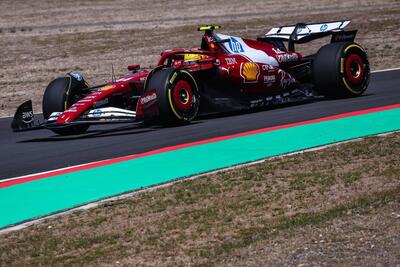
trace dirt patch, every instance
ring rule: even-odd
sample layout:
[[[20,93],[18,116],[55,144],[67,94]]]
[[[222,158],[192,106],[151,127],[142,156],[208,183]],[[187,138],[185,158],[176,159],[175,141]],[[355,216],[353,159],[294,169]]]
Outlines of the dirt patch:
[[[90,210],[80,211],[21,230],[0,236],[0,262],[6,266],[71,264],[78,265],[147,265],[151,266],[170,265],[251,265],[258,266],[264,262],[268,265],[357,265],[364,263],[391,265],[399,264],[400,238],[400,177],[400,133],[383,137],[376,137],[336,146],[323,150],[279,158],[249,167],[201,177],[195,180],[181,182],[172,186],[140,194],[127,199],[111,202]]]
[[[359,29],[358,42],[365,46],[369,53],[372,69],[379,69],[399,66],[397,58],[400,51],[400,31],[397,26],[400,22],[400,3],[394,0],[376,1],[320,1],[312,0],[295,2],[291,1],[246,1],[235,0],[214,2],[189,0],[184,2],[158,1],[135,1],[121,0],[112,2],[97,0],[83,2],[72,0],[58,2],[42,0],[32,2],[4,0],[0,4],[0,45],[2,53],[0,63],[3,68],[0,74],[0,116],[12,115],[18,104],[27,99],[33,99],[35,112],[41,112],[41,99],[45,88],[49,81],[71,70],[83,72],[91,84],[99,84],[110,79],[112,63],[118,75],[125,74],[127,65],[138,63],[146,67],[154,66],[161,51],[168,48],[181,47],[198,47],[202,33],[194,31],[198,25],[214,23],[225,25],[225,32],[247,37],[255,37],[278,25],[341,19],[352,19],[352,27]],[[322,43],[318,42],[301,46],[300,51],[307,53],[315,51]]]
[[[364,209],[355,208],[347,210],[343,216],[316,226],[308,225],[303,228],[295,229],[277,235],[253,245],[249,248],[241,249],[219,262],[226,266],[345,266],[380,266],[398,266],[400,257],[400,202],[391,200],[386,203],[378,202]]]

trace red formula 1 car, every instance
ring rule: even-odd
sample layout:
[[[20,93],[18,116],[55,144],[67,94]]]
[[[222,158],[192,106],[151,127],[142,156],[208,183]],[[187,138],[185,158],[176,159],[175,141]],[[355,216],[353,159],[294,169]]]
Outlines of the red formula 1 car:
[[[121,78],[102,85],[88,86],[81,74],[73,72],[52,81],[46,89],[43,98],[43,115],[46,121],[38,125],[34,125],[32,103],[28,100],[17,109],[12,125],[13,131],[46,128],[63,135],[84,133],[92,124],[148,121],[169,124],[189,123],[200,114],[228,111],[303,101],[311,99],[316,95],[335,98],[359,96],[365,91],[369,83],[370,71],[367,56],[363,48],[353,41],[357,31],[343,31],[350,21],[331,22],[310,24],[299,23],[295,25],[273,28],[267,33],[254,40],[216,33],[220,26],[203,26],[198,29],[205,32],[202,38],[200,48],[167,50],[162,52],[157,67],[149,71],[140,69],[139,65],[128,66],[129,74]],[[294,50],[296,45],[326,36],[331,36],[331,42],[320,48],[316,54],[304,56]]]

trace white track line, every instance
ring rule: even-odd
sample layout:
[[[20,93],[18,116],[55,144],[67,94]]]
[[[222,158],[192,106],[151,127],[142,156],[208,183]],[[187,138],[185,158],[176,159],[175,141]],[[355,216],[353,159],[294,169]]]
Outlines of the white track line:
[[[368,136],[325,145],[315,147],[290,153],[280,155],[266,158],[259,160],[236,165],[207,172],[196,175],[180,178],[167,182],[157,185],[152,186],[126,193],[116,196],[106,198],[63,211],[36,219],[1,229],[0,230],[0,234],[3,234],[23,229],[25,228],[48,220],[57,218],[61,216],[67,215],[79,210],[86,210],[97,207],[104,203],[125,199],[136,195],[141,193],[148,192],[173,185],[184,181],[193,180],[203,176],[214,174],[227,171],[250,166],[276,159],[303,153],[321,150],[327,148],[334,146],[337,146],[342,144],[360,141],[366,138],[372,136]],[[380,137],[389,135],[400,131],[394,131],[374,135]]]
[[[391,68],[379,70],[371,71],[371,73],[389,72],[390,71],[400,70],[400,67],[396,68]],[[13,117],[11,116],[0,116],[0,119],[11,118]],[[43,113],[36,113],[38,114],[33,114],[36,115],[40,115]]]
[[[372,73],[387,72],[391,71],[400,70],[400,67],[396,68],[390,68],[388,69],[376,70],[370,72]]]

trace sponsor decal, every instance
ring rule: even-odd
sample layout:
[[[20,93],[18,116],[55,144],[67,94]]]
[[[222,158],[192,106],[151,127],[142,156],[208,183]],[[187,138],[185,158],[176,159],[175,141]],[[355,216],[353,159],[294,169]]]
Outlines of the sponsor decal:
[[[100,109],[96,109],[92,110],[88,113],[94,117],[100,117],[103,113],[104,112]]]
[[[271,86],[274,82],[275,83],[276,80],[275,75],[267,75],[265,76],[264,77],[264,83],[268,84],[267,85],[267,87]]]
[[[33,116],[33,111],[23,111],[22,114],[22,122],[26,124],[29,124],[33,122],[33,120],[34,114]]]
[[[227,72],[228,76],[230,74],[230,70],[229,69],[224,67],[220,67],[221,70]]]
[[[226,62],[228,65],[237,64],[237,62],[235,58],[225,58]]]
[[[305,27],[300,27],[298,28],[297,28],[296,32],[297,34],[301,33],[304,28]]]
[[[273,51],[277,54],[281,54],[286,53],[278,48],[272,48]]]
[[[63,113],[64,112],[52,112],[50,116],[51,117],[57,117]]]
[[[57,119],[63,112],[52,112],[48,119],[48,121],[53,121]]]
[[[116,80],[116,82],[123,82],[131,80],[133,77],[126,77]]]
[[[157,97],[155,92],[152,93],[152,94],[145,96],[141,98],[140,97],[140,102],[143,106],[144,105],[150,102],[151,101],[156,99]]]
[[[70,72],[69,74],[78,81],[82,81],[83,80],[83,76],[81,74],[74,72]]]
[[[104,91],[106,91],[114,88],[116,86],[114,85],[107,85],[105,86],[100,88],[99,90]]]
[[[260,99],[256,100],[250,101],[250,106],[251,108],[260,107],[264,106],[265,104],[263,99]]]
[[[244,83],[252,83],[257,82],[260,72],[259,67],[256,63],[252,62],[241,63],[240,75],[244,78]]]
[[[196,62],[198,61],[192,60],[187,60],[189,61],[184,61],[183,64],[185,66],[190,66],[199,64]],[[175,64],[178,66],[179,65],[180,61],[179,64],[176,60],[175,62],[177,62],[178,64]]]
[[[274,83],[275,81],[275,75],[268,75],[264,76],[264,83]]]
[[[322,32],[324,32],[328,29],[328,25],[326,24],[322,24],[320,28],[321,33]]]
[[[296,81],[295,80],[290,74],[283,72],[285,71],[279,70],[278,75],[282,76],[281,77],[280,82],[280,86],[284,89],[285,89]]]
[[[98,90],[99,91],[96,91],[92,93],[88,96],[85,97],[91,97],[95,98],[97,95],[101,95],[102,93],[102,92]]]
[[[274,70],[274,67],[271,65],[263,65],[261,66],[262,70],[266,71],[270,70]]]
[[[273,105],[279,104],[290,103],[292,100],[289,93],[282,93],[284,94],[280,94],[264,97],[266,98],[257,99],[250,101],[250,107],[255,108],[253,107],[258,107],[267,106],[272,104]]]
[[[240,42],[235,39],[234,37],[230,37],[229,46],[230,50],[235,53],[243,53],[244,51],[243,47]]]
[[[77,108],[75,107],[71,107],[73,108],[70,108],[64,111],[64,113],[73,113],[77,112]]]
[[[282,79],[281,80],[281,87],[284,89],[293,83],[293,79],[289,78],[284,78]]]
[[[348,41],[354,41],[356,33],[355,29],[354,31],[346,32],[335,32],[333,33],[331,42]]]
[[[172,76],[169,82],[170,84],[174,84],[173,83],[175,79],[178,75],[176,71]]]
[[[298,55],[296,54],[284,54],[282,55],[277,55],[277,58],[279,62],[284,62],[297,61],[298,59]]]

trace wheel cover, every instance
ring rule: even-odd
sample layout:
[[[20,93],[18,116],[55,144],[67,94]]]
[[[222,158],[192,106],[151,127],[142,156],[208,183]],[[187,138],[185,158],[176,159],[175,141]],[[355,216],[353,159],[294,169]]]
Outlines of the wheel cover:
[[[173,99],[174,105],[178,110],[182,111],[186,111],[190,110],[191,107],[193,102],[193,92],[191,86],[188,82],[184,80],[180,80],[174,85],[173,92]]]
[[[346,77],[352,84],[356,84],[357,85],[362,83],[363,81],[365,70],[365,65],[361,57],[357,54],[352,54],[347,57],[345,67],[346,73]]]

